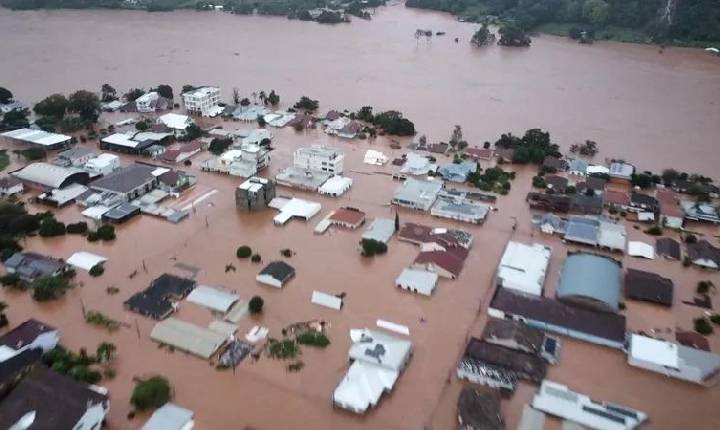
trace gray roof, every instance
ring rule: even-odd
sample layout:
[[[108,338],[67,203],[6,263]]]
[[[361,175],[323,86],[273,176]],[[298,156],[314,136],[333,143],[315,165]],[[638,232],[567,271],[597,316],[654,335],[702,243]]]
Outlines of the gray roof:
[[[695,368],[699,370],[703,378],[705,378],[714,373],[720,371],[720,355],[694,348],[681,345],[678,345],[678,357],[686,366]]]
[[[31,182],[52,188],[60,188],[67,185],[72,182],[86,183],[89,178],[88,173],[75,168],[67,168],[43,162],[38,162],[27,165],[22,169],[11,174],[22,180]]]
[[[584,160],[574,159],[575,160],[570,160],[568,164],[568,169],[572,172],[579,172],[584,173],[586,172],[588,167],[588,163]]]
[[[598,240],[598,234],[599,222],[595,219],[576,216],[570,218],[566,226],[566,230],[564,238],[569,241],[578,242],[590,245],[596,245]]]
[[[596,309],[617,312],[619,308],[620,292],[620,283],[621,269],[619,264],[610,258],[590,254],[578,253],[567,257],[562,269],[556,296],[562,300],[581,303]]]
[[[386,243],[387,243],[395,232],[395,225],[394,220],[385,218],[375,218],[370,224],[365,231],[362,236],[363,239],[371,239]]]
[[[142,428],[142,430],[182,430],[186,424],[193,419],[194,413],[190,410],[171,403],[167,403],[160,408],[156,410]]]
[[[58,156],[65,159],[72,160],[80,158],[89,155],[94,154],[94,152],[88,149],[81,147],[75,147],[61,152],[58,155]]]
[[[19,276],[24,279],[34,279],[40,277],[51,275],[65,267],[65,263],[62,259],[58,259],[31,252],[19,252],[12,255],[9,259],[4,262],[5,267],[14,269]]]
[[[110,191],[118,193],[127,193],[153,180],[154,178],[153,173],[157,168],[152,166],[135,163],[114,172],[93,182],[90,186],[95,189],[106,191]]]
[[[409,177],[400,188],[395,193],[393,199],[394,201],[411,202],[417,207],[426,210],[434,203],[438,193],[442,188],[442,182],[433,180],[417,180]]]

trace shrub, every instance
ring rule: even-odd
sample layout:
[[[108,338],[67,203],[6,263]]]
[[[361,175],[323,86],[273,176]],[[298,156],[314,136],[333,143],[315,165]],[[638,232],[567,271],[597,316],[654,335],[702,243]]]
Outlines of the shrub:
[[[98,264],[94,266],[89,270],[89,274],[93,277],[97,277],[101,276],[104,272],[104,267],[102,264]]]
[[[707,295],[708,294],[712,291],[714,292],[715,288],[714,284],[710,281],[699,281],[697,285],[696,290],[697,294],[703,295]]]
[[[372,257],[376,255],[381,255],[387,253],[387,245],[383,242],[372,239],[362,239],[360,243],[361,247],[361,254],[366,257]]]
[[[262,312],[264,304],[264,300],[259,296],[255,296],[249,301],[248,306],[249,312],[252,314],[258,314]]]
[[[108,317],[102,313],[98,311],[90,310],[85,313],[85,321],[89,324],[94,325],[108,329],[108,331],[112,332],[120,328],[120,324],[119,322]]]
[[[304,363],[301,361],[296,361],[296,362],[288,364],[287,369],[290,372],[297,372],[301,370],[304,366]]]
[[[46,218],[40,223],[39,235],[42,237],[53,237],[65,235],[66,231],[66,227],[64,223],[58,221],[53,218]]]
[[[116,238],[115,229],[113,225],[108,224],[104,224],[98,228],[96,233],[99,239],[105,241],[111,241]]]
[[[11,287],[15,288],[20,286],[21,285],[21,281],[18,275],[16,274],[11,274],[9,273],[0,277],[0,283],[4,287]]]
[[[69,234],[80,234],[82,235],[87,233],[88,227],[86,222],[80,222],[71,224],[67,224],[66,228],[66,232]]]
[[[64,295],[67,290],[73,287],[68,278],[64,276],[56,276],[54,277],[51,276],[47,277],[38,278],[29,285],[32,290],[32,298],[38,302],[54,300]]]
[[[296,342],[290,339],[286,339],[281,341],[274,339],[270,339],[268,342],[268,354],[271,358],[287,360],[285,359],[293,359],[299,355],[300,351],[298,347]]]
[[[315,331],[307,331],[297,336],[296,340],[298,344],[314,346],[324,348],[330,344],[330,342],[326,335],[323,333]]]
[[[683,259],[682,264],[684,267],[688,267],[691,265],[692,261],[688,256],[685,256]]]
[[[238,248],[236,252],[236,256],[239,258],[247,258],[251,257],[252,253],[252,249],[248,246],[244,245]]]
[[[153,408],[158,408],[167,403],[170,397],[170,386],[168,380],[161,376],[154,376],[149,379],[138,381],[131,395],[130,403],[138,410],[145,410]]]
[[[710,316],[710,321],[716,325],[720,325],[720,314],[716,313],[715,313]]]
[[[280,253],[283,257],[290,258],[292,257],[293,253],[294,252],[290,249],[285,248],[287,249],[281,249]]]
[[[704,317],[700,317],[693,320],[694,326],[696,332],[702,335],[708,335],[713,334],[714,330],[712,325],[708,319]]]
[[[251,260],[254,263],[258,263],[262,261],[261,255],[256,253],[252,255]]]
[[[693,244],[697,242],[697,238],[695,235],[691,234],[687,234],[685,237],[685,242],[688,244]]]
[[[663,232],[661,227],[657,225],[655,225],[645,230],[645,233],[649,235],[658,236],[662,235]]]

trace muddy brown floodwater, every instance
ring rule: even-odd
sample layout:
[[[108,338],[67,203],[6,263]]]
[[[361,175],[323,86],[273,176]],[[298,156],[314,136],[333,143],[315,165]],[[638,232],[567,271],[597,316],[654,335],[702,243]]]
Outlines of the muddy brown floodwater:
[[[199,185],[182,201],[188,203],[216,189],[178,226],[143,215],[118,228],[118,238],[113,244],[90,244],[80,237],[26,239],[24,247],[64,258],[81,249],[109,257],[103,277],[77,276],[82,285],[56,303],[37,304],[27,295],[0,290],[0,297],[10,304],[9,317],[13,325],[32,315],[59,326],[66,346],[92,348],[105,339],[118,345],[117,377],[104,383],[112,395],[109,429],[138,429],[145,417],[126,420],[133,377],[159,373],[171,379],[176,402],[195,411],[199,429],[455,429],[455,407],[461,384],[452,375],[468,336],[481,333],[496,266],[508,238],[541,241],[554,249],[547,286],[551,295],[567,248],[557,239],[532,235],[524,196],[530,189],[531,170],[519,168],[511,194],[501,198],[485,226],[468,226],[401,209],[401,220],[440,226],[455,226],[472,232],[476,240],[462,275],[455,281],[442,281],[431,299],[394,290],[393,279],[416,256],[417,247],[392,239],[388,255],[369,260],[361,259],[355,250],[361,232],[335,230],[318,237],[311,229],[329,210],[348,205],[363,209],[369,217],[394,215],[388,203],[397,184],[387,175],[391,167],[374,168],[361,163],[366,148],[377,148],[397,157],[386,139],[356,142],[340,141],[317,131],[273,130],[275,151],[267,177],[290,163],[295,147],[318,143],[336,146],[346,153],[346,172],[355,180],[351,192],[339,200],[280,189],[281,194],[302,196],[323,203],[322,214],[309,223],[293,221],[281,228],[272,224],[273,211],[237,214],[233,197],[239,178],[200,173],[196,167],[206,155],[196,157],[190,170],[199,175]],[[177,89],[184,83],[220,85],[228,98],[231,88],[278,90],[285,104],[305,94],[321,100],[321,110],[370,104],[380,109],[398,108],[432,139],[446,139],[453,124],[461,124],[471,145],[496,139],[499,133],[537,127],[550,130],[563,146],[589,138],[599,142],[603,157],[626,157],[644,168],[659,169],[667,166],[715,175],[718,160],[720,61],[697,50],[670,48],[660,55],[654,47],[601,43],[586,47],[553,37],[536,38],[531,49],[470,48],[467,42],[474,28],[440,14],[415,11],[397,6],[379,9],[373,21],[331,27],[276,18],[240,17],[223,14],[184,12],[160,14],[120,11],[0,12],[0,85],[10,87],[21,100],[33,102],[52,92],[98,87],[107,81],[120,90],[168,82]],[[122,302],[164,272],[188,275],[174,265],[179,262],[198,267],[199,282],[235,289],[245,300],[259,293],[266,301],[263,317],[242,319],[239,334],[261,322],[275,335],[288,323],[318,318],[329,321],[331,345],[324,351],[303,348],[303,371],[287,374],[283,363],[264,358],[256,363],[245,361],[234,372],[219,372],[203,360],[158,348],[148,337],[154,322],[123,310]],[[651,416],[650,429],[720,429],[718,389],[703,389],[629,367],[622,353],[564,338],[561,362],[549,370],[549,377],[593,396],[643,410]],[[415,355],[393,392],[363,418],[331,408],[330,395],[347,368],[348,329],[373,326],[378,317],[410,326]],[[690,297],[698,280],[718,276],[662,260],[642,261],[625,257],[625,266],[655,271],[676,281],[676,304],[670,311],[632,302],[627,304],[628,327],[633,330],[689,326],[701,310],[679,304]],[[298,274],[283,291],[260,287],[253,278],[262,266],[235,259],[235,248],[243,243],[254,247],[266,262],[278,258],[280,249],[291,248],[298,253],[289,260]],[[100,311],[131,326],[111,334],[84,323],[82,307]],[[524,385],[504,407],[509,429],[515,428],[523,404],[530,400],[533,388]],[[310,304],[312,290],[348,294],[341,313]],[[199,323],[212,321],[210,312],[182,302],[178,317]],[[412,37],[416,27],[448,32],[446,36],[418,42]],[[77,207],[58,210],[58,218],[68,222],[82,219]],[[720,336],[709,338],[714,351],[720,349]],[[629,226],[632,238],[651,239]],[[104,290],[113,284],[121,291],[111,296]],[[224,272],[227,263],[235,264],[237,272]],[[517,232],[512,230],[513,216],[519,219]],[[718,231],[691,225],[710,235]]]

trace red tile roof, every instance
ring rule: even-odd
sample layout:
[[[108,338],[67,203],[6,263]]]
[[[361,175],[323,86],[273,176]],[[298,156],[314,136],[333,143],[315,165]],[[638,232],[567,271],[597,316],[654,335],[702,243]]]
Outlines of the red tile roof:
[[[465,154],[469,157],[475,159],[479,159],[488,160],[492,159],[494,153],[494,149],[474,148],[469,148],[465,150]]]
[[[624,206],[628,206],[630,203],[630,197],[628,193],[612,190],[607,190],[603,195],[603,202],[606,204],[610,204]]]
[[[334,213],[330,218],[331,221],[355,226],[359,226],[365,219],[365,213],[361,211],[355,209],[347,208],[340,208],[334,212]]]
[[[658,200],[661,214],[666,216],[682,218],[684,217],[684,213],[682,209],[679,205],[675,195],[674,191],[665,189],[660,189],[656,191],[656,199]]]
[[[463,265],[463,260],[459,258],[450,252],[444,251],[430,251],[419,253],[414,262],[416,264],[433,264],[447,271],[457,277],[461,272]]]

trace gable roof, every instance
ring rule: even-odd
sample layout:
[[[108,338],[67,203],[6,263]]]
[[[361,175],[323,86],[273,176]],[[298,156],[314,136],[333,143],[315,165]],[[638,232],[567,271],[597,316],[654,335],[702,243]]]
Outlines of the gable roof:
[[[55,331],[58,329],[34,319],[29,319],[19,325],[1,337],[0,338],[0,345],[7,346],[15,349],[19,349],[28,344],[32,343],[39,336],[44,333]]]
[[[266,267],[262,269],[259,275],[269,276],[281,282],[284,282],[292,277],[295,273],[295,269],[287,263],[283,261],[274,261],[269,263]]]
[[[633,269],[628,269],[625,278],[625,289],[626,297],[634,299],[649,301],[669,306],[673,305],[673,292],[674,286],[672,280],[654,273]]]
[[[495,344],[488,343],[476,338],[471,338],[466,347],[464,358],[471,358],[489,364],[509,369],[516,372],[522,377],[535,383],[539,383],[544,379],[546,372],[546,365],[542,358],[537,355],[533,355],[503,347]]]
[[[463,264],[463,260],[452,253],[448,251],[427,251],[423,252],[420,252],[413,262],[416,264],[433,264],[452,274],[457,277],[462,270]]]
[[[681,248],[680,244],[677,240],[670,238],[663,237],[656,240],[656,254],[664,257],[673,259],[678,260],[681,258]]]
[[[521,350],[527,353],[540,354],[545,338],[545,334],[540,330],[533,328],[522,322],[513,320],[490,318],[487,322],[482,335],[482,340],[488,343],[502,345],[507,347],[508,342],[515,342]]]
[[[0,428],[10,428],[28,413],[34,411],[35,415],[31,430],[47,430],[72,429],[78,422],[90,406],[103,403],[108,400],[106,396],[92,390],[86,385],[76,381],[71,377],[59,374],[44,366],[37,366],[23,380],[0,404]]]
[[[694,261],[701,259],[705,259],[710,260],[714,262],[718,265],[720,265],[720,248],[716,248],[706,240],[700,240],[695,243],[689,244],[687,246],[687,253],[689,258]]]

